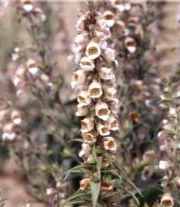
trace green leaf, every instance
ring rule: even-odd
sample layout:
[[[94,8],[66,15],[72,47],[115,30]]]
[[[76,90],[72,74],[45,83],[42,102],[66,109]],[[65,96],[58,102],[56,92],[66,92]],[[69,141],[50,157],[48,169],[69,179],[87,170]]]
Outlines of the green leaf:
[[[92,207],[97,207],[99,195],[100,193],[100,183],[96,183],[92,182],[91,185],[91,189],[92,203]]]

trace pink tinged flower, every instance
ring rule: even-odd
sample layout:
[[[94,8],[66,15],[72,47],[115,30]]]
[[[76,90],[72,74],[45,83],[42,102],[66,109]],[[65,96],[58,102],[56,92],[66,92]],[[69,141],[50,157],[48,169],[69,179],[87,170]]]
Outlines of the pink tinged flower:
[[[104,87],[105,98],[108,100],[112,101],[116,98],[117,94],[117,91],[115,87],[107,86]]]
[[[108,122],[109,122],[109,127],[111,131],[118,131],[119,129],[119,125],[118,121],[115,117],[111,116]]]
[[[91,99],[89,95],[88,91],[83,90],[81,91],[80,92],[78,96],[77,100],[79,104],[79,105],[83,106],[87,106],[91,104]]]
[[[100,135],[102,136],[106,136],[110,135],[110,130],[108,124],[106,123],[102,124],[104,123],[99,123],[97,126],[97,130]]]
[[[103,120],[106,121],[108,120],[110,116],[110,112],[109,108],[107,104],[103,102],[98,102],[95,107],[95,113],[98,118]]]
[[[80,60],[80,68],[86,71],[93,71],[95,67],[95,65],[93,61],[94,60],[92,60],[88,57],[82,57]]]
[[[85,71],[81,70],[78,70],[74,72],[73,75],[71,83],[72,88],[75,88],[79,86],[79,87],[83,85],[85,83],[86,77]]]
[[[82,133],[82,135],[84,142],[89,144],[93,144],[97,141],[97,137],[95,132],[84,132],[86,133]]]
[[[115,153],[117,150],[117,144],[114,138],[112,137],[105,137],[103,141],[103,145],[105,150]]]
[[[85,143],[84,142],[81,146],[81,151],[79,153],[79,157],[85,157],[83,156],[88,157],[89,153],[90,155],[91,148],[89,144]]]
[[[87,46],[86,51],[86,55],[89,59],[94,60],[98,58],[101,54],[101,50],[99,44],[93,41],[91,41]]]
[[[101,83],[95,80],[94,81],[93,80],[89,86],[88,91],[90,97],[94,99],[100,98],[102,96],[103,92],[102,88]]]
[[[137,48],[136,47],[136,43],[134,39],[130,37],[127,37],[125,40],[125,46],[129,53],[135,53]]]
[[[94,119],[92,117],[88,117],[81,120],[81,132],[84,133],[92,131],[94,128]]]

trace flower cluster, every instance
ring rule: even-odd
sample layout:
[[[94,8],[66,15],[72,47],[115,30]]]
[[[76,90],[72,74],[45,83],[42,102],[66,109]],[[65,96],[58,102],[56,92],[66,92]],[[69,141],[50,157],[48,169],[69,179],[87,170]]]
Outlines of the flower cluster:
[[[22,122],[22,116],[20,111],[7,106],[7,107],[4,108],[0,110],[0,129],[2,132],[2,141],[6,141],[11,142],[16,140],[18,136],[19,130],[21,126]]]
[[[16,89],[16,94],[18,97],[26,93],[28,89],[33,89],[33,87],[37,89],[37,88],[42,89],[46,88],[47,89],[52,90],[53,88],[53,84],[51,80],[50,79],[49,75],[46,74],[43,70],[41,66],[33,59],[28,59],[25,64],[21,64],[17,65],[17,68],[14,75],[10,78],[12,78],[12,81]]]
[[[172,207],[175,205],[176,201],[176,193],[178,193],[180,186],[180,173],[178,163],[179,163],[180,151],[179,122],[180,107],[179,102],[179,90],[178,92],[179,87],[177,83],[173,83],[173,85],[171,86],[166,86],[164,90],[164,94],[165,95],[161,96],[162,102],[161,106],[165,109],[166,109],[167,113],[165,117],[162,121],[162,124],[161,129],[158,134],[159,152],[159,168],[163,173],[162,186],[164,190],[165,194],[162,196],[161,200],[162,206],[168,206]]]
[[[111,5],[111,2],[100,2],[95,4],[96,11],[92,8],[86,13],[80,17],[77,23],[77,29],[78,33],[75,39],[74,47],[75,59],[78,69],[74,72],[72,80],[72,86],[75,90],[77,94],[77,103],[78,101],[76,116],[81,117],[81,133],[83,140],[82,148],[78,155],[83,158],[85,163],[91,163],[93,160],[93,155],[92,150],[94,147],[102,151],[99,156],[103,156],[105,150],[108,153],[116,153],[118,148],[117,142],[115,139],[115,135],[119,128],[118,118],[119,102],[117,95],[117,87],[115,74],[116,52],[114,45],[111,40],[113,34],[112,31],[116,23],[116,13],[113,12],[113,7],[108,9],[106,3]],[[88,189],[93,178],[87,177],[80,181],[80,189],[83,190]],[[113,190],[112,184],[102,178],[101,185],[101,189],[107,191]],[[108,166],[107,161],[105,166]]]

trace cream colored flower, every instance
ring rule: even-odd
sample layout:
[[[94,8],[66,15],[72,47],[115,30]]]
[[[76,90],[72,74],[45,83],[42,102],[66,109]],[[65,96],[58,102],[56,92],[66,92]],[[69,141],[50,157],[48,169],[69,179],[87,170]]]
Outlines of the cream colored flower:
[[[106,103],[102,102],[98,102],[95,107],[95,112],[97,117],[105,121],[107,121],[108,120],[110,115],[110,111],[108,105]]]
[[[81,146],[81,151],[79,153],[79,157],[85,157],[83,156],[88,157],[89,156],[91,149],[90,145],[86,143],[83,143]]]
[[[93,71],[95,67],[95,65],[93,61],[94,60],[92,60],[88,57],[82,57],[80,60],[80,68],[86,71]]]
[[[84,133],[92,131],[94,128],[94,119],[92,117],[88,117],[81,120],[81,132]]]
[[[100,83],[98,81],[94,80],[89,86],[88,90],[89,94],[90,97],[93,98],[100,98],[102,96],[103,92],[102,87]]]
[[[110,135],[110,132],[108,124],[104,124],[100,123],[97,125],[97,130],[100,135],[102,136],[106,136]]]
[[[90,99],[88,91],[82,90],[79,94],[77,100],[79,104],[79,105],[84,106],[86,106],[90,104],[91,103],[91,99]]]
[[[116,152],[117,150],[117,145],[115,139],[112,137],[105,137],[104,140],[103,145],[105,150],[107,150],[112,152]]]
[[[115,76],[112,68],[106,67],[101,67],[99,70],[99,75],[102,80],[110,80],[115,79]]]
[[[118,121],[115,117],[111,116],[109,120],[109,127],[111,131],[118,131],[119,129],[119,125]]]
[[[174,205],[174,200],[170,193],[167,193],[163,195],[161,199],[161,206],[164,207],[173,207]]]
[[[80,183],[80,190],[84,191],[85,190],[86,190],[90,187],[91,179],[89,178],[85,178],[81,180]]]
[[[130,37],[127,37],[125,40],[125,45],[126,49],[130,52],[128,53],[135,53],[137,48],[136,47],[136,43],[134,39]]]
[[[80,87],[85,83],[86,77],[85,71],[82,70],[78,70],[74,72],[73,75],[71,83],[72,88],[79,87]]]
[[[77,107],[76,116],[82,117],[80,116],[86,116],[87,115],[89,110],[88,111],[88,106],[78,104]]]
[[[96,134],[93,132],[84,132],[86,133],[82,133],[82,136],[85,143],[92,144],[96,142],[97,138]]]
[[[97,58],[101,55],[101,50],[99,44],[93,41],[92,41],[87,45],[86,52],[86,56],[90,58],[89,59],[93,60]]]

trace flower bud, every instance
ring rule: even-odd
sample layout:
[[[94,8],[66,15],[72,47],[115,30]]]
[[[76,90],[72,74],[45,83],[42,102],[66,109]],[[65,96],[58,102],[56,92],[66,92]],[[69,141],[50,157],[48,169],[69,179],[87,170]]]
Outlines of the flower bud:
[[[107,121],[108,120],[110,115],[110,111],[107,104],[103,102],[98,102],[95,107],[95,112],[97,117],[105,121]]]
[[[85,157],[83,156],[88,157],[89,153],[90,153],[91,149],[90,145],[86,143],[83,143],[81,146],[81,151],[79,153],[79,157]]]
[[[79,87],[77,86],[82,86],[84,83],[86,79],[86,76],[84,71],[82,70],[78,70],[76,71],[75,71],[73,75],[71,84],[72,88]]]
[[[103,143],[104,149],[109,151],[113,152],[113,153],[117,151],[117,145],[114,138],[112,137],[106,137],[105,139],[104,137],[104,142]]]
[[[98,43],[97,43],[93,41],[92,41],[87,45],[86,52],[86,56],[90,58],[89,59],[93,60],[97,58],[101,55],[101,50]]]
[[[102,96],[103,92],[102,87],[100,83],[98,81],[94,80],[89,86],[88,90],[89,94],[90,97],[93,98],[100,98]]]
[[[80,183],[80,190],[85,191],[83,190],[87,190],[90,186],[91,179],[89,178],[85,178],[81,180]]]
[[[90,117],[86,118],[85,117],[82,121],[81,119],[81,132],[84,133],[92,131],[94,128],[94,119]]]
[[[80,61],[80,68],[86,71],[93,71],[95,67],[95,65],[93,61],[88,57],[82,57]]]

